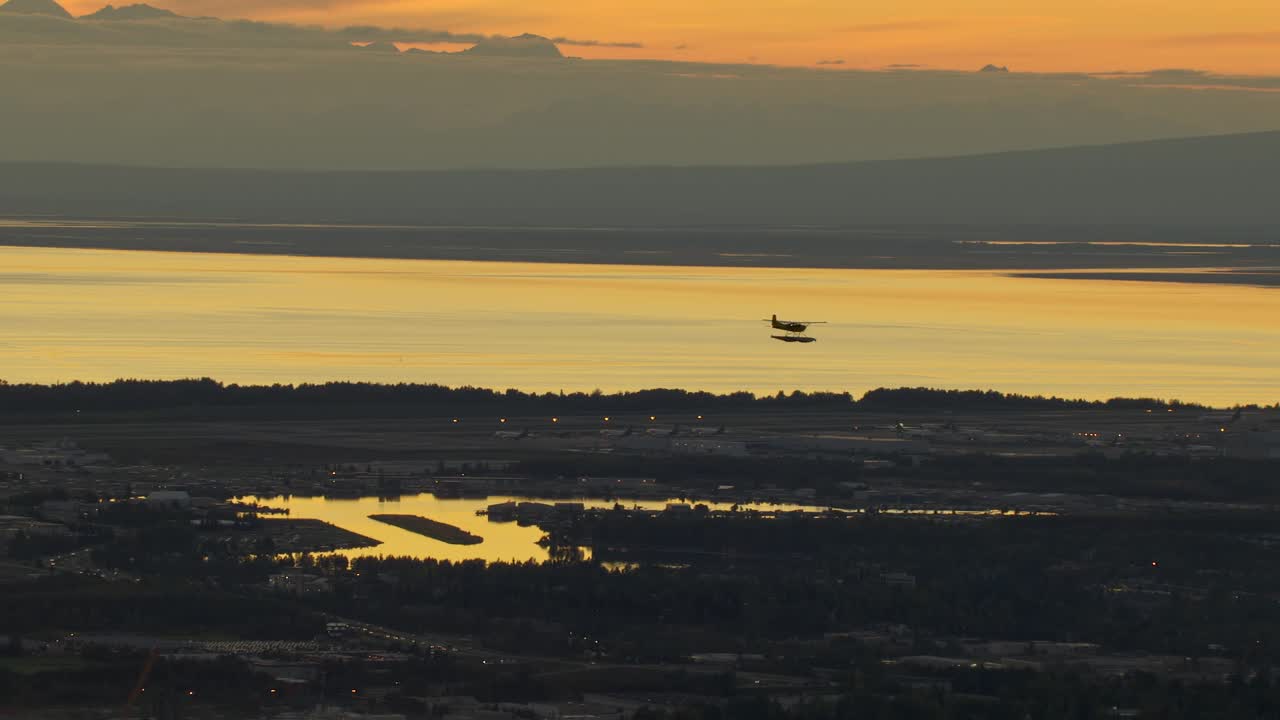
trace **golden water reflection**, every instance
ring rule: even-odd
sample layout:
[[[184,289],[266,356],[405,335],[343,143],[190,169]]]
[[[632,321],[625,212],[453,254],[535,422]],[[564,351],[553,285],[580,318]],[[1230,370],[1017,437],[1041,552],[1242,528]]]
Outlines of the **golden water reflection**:
[[[438,498],[431,493],[389,498],[338,499],[319,497],[242,497],[242,502],[289,510],[287,518],[321,520],[381,542],[378,546],[335,551],[349,558],[387,556],[423,558],[457,561],[478,559],[493,562],[542,562],[548,559],[549,551],[537,543],[545,534],[536,526],[522,527],[514,522],[491,522],[478,512],[504,502],[533,502],[549,504],[578,501],[588,509],[607,509],[619,505],[628,509],[659,511],[671,504],[704,505],[712,512],[744,511],[825,513],[834,512],[857,514],[862,510],[836,510],[818,505],[669,500],[610,500],[491,496],[487,498]],[[477,545],[453,545],[373,520],[368,516],[382,513],[416,515],[452,525],[483,538],[484,542]],[[1005,516],[1050,515],[1054,513],[989,509],[879,509],[888,514],[980,516]],[[584,548],[585,560],[591,554]]]
[[[587,508],[612,508],[618,503],[624,507],[648,510],[663,510],[668,504],[682,501],[564,499],[494,496],[483,499],[440,499],[429,493],[389,499],[370,497],[355,499],[329,499],[321,497],[244,497],[241,501],[289,510],[288,519],[318,519],[382,542],[379,546],[336,551],[348,557],[401,556],[458,561],[477,559],[493,562],[546,561],[549,551],[537,544],[544,534],[538,527],[522,527],[514,522],[498,523],[476,514],[491,505],[510,501],[543,503],[580,502]],[[368,518],[379,513],[417,515],[453,525],[483,538],[484,542],[477,545],[452,545]],[[827,508],[818,506],[751,504],[736,505],[740,509],[821,512]],[[715,511],[729,511],[735,503],[698,502]]]
[[[846,390],[856,394],[875,387],[920,386],[987,389],[1074,397],[1153,396],[1222,405],[1280,401],[1280,291],[1243,285],[1013,277],[988,271],[862,270],[621,266],[304,257],[0,247],[0,377],[13,383],[207,376],[238,383],[351,381],[424,382],[544,391],[673,387],[715,391]],[[759,319],[776,313],[783,318],[830,321],[814,330],[820,342],[804,346],[773,342]]]

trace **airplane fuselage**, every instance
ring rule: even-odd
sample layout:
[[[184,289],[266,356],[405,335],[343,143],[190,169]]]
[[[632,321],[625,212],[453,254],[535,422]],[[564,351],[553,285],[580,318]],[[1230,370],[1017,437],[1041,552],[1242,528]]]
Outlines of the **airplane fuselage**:
[[[807,324],[795,322],[779,321],[775,319],[772,322],[772,327],[775,329],[791,332],[802,333],[806,331],[808,326]]]

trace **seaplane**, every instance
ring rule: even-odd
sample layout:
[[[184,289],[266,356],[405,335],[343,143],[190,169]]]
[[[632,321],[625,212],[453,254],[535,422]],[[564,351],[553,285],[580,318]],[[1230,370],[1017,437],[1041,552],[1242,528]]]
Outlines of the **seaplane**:
[[[795,321],[779,320],[775,313],[770,319],[762,321],[770,324],[771,329],[784,331],[781,335],[776,334],[769,336],[773,339],[790,343],[816,343],[817,339],[804,334],[811,325],[826,324],[825,321]]]

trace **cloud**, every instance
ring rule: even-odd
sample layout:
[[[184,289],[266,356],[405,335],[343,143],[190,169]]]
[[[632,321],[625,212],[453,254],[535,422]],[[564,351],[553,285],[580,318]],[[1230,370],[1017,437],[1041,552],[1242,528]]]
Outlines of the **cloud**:
[[[1147,71],[1135,72],[1123,71],[1091,74],[1092,78],[1122,80],[1135,87],[1178,89],[1191,90],[1227,90],[1272,93],[1280,92],[1280,77],[1270,76],[1223,75],[1201,70],[1182,68],[1164,68]]]
[[[475,33],[457,33],[449,31],[425,29],[389,28],[374,26],[348,26],[331,32],[350,42],[368,42],[378,40],[408,43],[477,43],[487,39],[487,35]]]
[[[339,36],[321,29],[247,21],[222,21],[210,19],[163,20],[143,22],[99,22],[70,20],[41,16],[4,16],[0,21],[0,42],[19,44],[37,44],[112,47],[152,47],[184,49],[231,48],[275,48],[308,49],[339,48],[348,44]]]
[[[245,20],[220,20],[216,18],[185,18],[132,22],[123,21],[108,23],[80,21],[33,15],[5,15],[0,21],[0,41],[94,44],[110,46],[147,46],[205,48],[275,47],[280,48],[338,48],[378,41],[412,44],[450,43],[473,44],[500,37],[476,33],[459,33],[446,30],[368,26],[353,26],[334,30],[313,26]],[[642,48],[641,43],[560,37],[553,37],[551,41],[559,45],[585,47]]]
[[[361,41],[382,40],[403,43],[475,43],[498,37],[475,33],[459,33],[433,29],[368,26],[350,26],[333,32],[351,41]],[[608,41],[572,38],[559,36],[549,38],[554,44],[581,47],[596,47],[640,49],[644,47],[643,43],[623,41]]]
[[[926,66],[920,64],[904,63],[897,63],[884,66],[886,70],[912,69],[920,69],[926,67]]]
[[[658,165],[787,164],[950,155],[1269,129],[1280,119],[1280,94],[1148,90],[1142,77],[1076,81],[1058,76],[1019,75],[1016,82],[974,82],[969,72],[843,72],[813,66],[814,60],[845,57],[850,67],[861,61],[846,53],[811,50],[808,69],[654,61],[528,62],[454,55],[401,57],[353,49],[333,30],[250,23],[53,23],[62,30],[102,37],[157,31],[160,39],[142,46],[33,38],[32,25],[0,22],[0,28],[19,28],[0,37],[0,77],[5,77],[0,160],[185,166],[332,169],[417,169]],[[287,203],[308,191],[300,186],[269,202]],[[173,41],[181,26],[197,37],[200,44]],[[260,49],[228,46],[260,37]],[[21,186],[0,192],[22,198]],[[308,42],[321,50],[295,50]]]
[[[821,59],[816,62],[816,65],[822,66],[841,65],[845,64],[845,60],[841,59]]]
[[[1143,74],[1149,77],[1157,78],[1200,78],[1210,76],[1208,72],[1201,70],[1186,68],[1160,68],[1148,71]]]
[[[606,41],[574,39],[559,36],[551,38],[553,43],[564,45],[588,47],[622,48],[627,49],[641,49],[645,47],[643,43],[631,41]]]

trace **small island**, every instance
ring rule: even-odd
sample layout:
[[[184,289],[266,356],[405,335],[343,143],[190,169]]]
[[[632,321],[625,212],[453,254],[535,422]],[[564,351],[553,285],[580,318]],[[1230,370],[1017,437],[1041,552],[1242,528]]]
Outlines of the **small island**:
[[[337,550],[367,548],[381,545],[381,541],[359,534],[324,521],[313,519],[273,518],[259,518],[258,527],[254,534],[259,542],[273,553],[323,553]]]
[[[458,527],[419,516],[396,514],[373,514],[368,518],[385,523],[450,544],[461,545],[473,545],[483,543],[483,538],[468,532]]]

